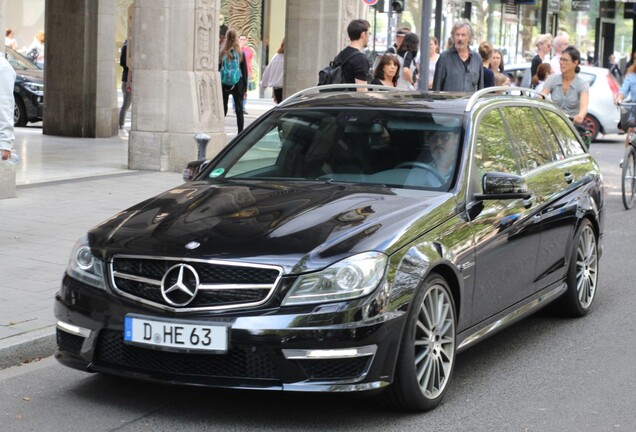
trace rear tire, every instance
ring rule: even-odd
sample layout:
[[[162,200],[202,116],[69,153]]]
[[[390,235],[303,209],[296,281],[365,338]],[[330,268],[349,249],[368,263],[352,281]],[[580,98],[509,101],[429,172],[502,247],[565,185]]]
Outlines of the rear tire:
[[[448,284],[445,279],[436,274],[431,274],[425,280],[413,299],[409,312],[399,351],[394,382],[383,394],[384,400],[392,407],[407,411],[428,411],[438,406],[445,394],[451,381],[455,361],[456,339],[456,312],[453,298]]]
[[[14,94],[15,105],[14,108],[14,127],[22,127],[27,125],[28,120],[27,116],[26,107],[23,101],[19,95]]]
[[[588,313],[595,298],[598,280],[598,254],[597,235],[590,221],[586,219],[584,219],[578,229],[576,234],[567,274],[566,281],[568,289],[563,295],[560,300],[559,310],[561,314],[571,317],[582,317]]]
[[[632,208],[635,190],[636,186],[634,177],[636,172],[636,151],[632,145],[628,145],[623,160],[621,183],[622,185],[622,198],[625,209],[628,210]]]

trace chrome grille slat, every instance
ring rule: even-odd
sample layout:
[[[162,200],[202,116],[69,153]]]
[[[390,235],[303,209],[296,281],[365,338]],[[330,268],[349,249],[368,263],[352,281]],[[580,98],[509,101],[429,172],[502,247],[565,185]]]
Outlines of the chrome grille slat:
[[[121,278],[130,280],[147,284],[160,286],[161,284],[161,280],[156,280],[144,277],[114,271],[112,275],[116,278]]]
[[[139,302],[161,309],[179,312],[238,309],[260,306],[270,299],[282,275],[282,268],[274,266],[228,261],[145,256],[114,255],[109,264],[111,285],[116,293]],[[199,276],[198,294],[191,302],[184,306],[177,306],[168,304],[162,294],[161,289],[162,280],[167,271],[177,264],[185,264],[194,268]]]

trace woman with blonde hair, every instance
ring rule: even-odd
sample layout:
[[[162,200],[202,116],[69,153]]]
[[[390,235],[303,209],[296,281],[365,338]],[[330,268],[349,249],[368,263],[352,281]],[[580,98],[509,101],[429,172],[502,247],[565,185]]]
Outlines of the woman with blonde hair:
[[[45,49],[44,45],[45,39],[45,35],[44,31],[40,30],[35,33],[33,41],[29,47],[27,52],[27,56],[30,57],[28,53],[33,52],[34,63],[40,68],[44,68],[44,63]]]
[[[233,95],[234,105],[236,109],[237,127],[239,133],[244,129],[244,112],[242,104],[243,95],[247,89],[247,81],[248,77],[246,60],[239,43],[237,32],[231,29],[227,31],[224,44],[219,55],[219,69],[221,78],[224,113],[227,117],[229,95]]]
[[[535,41],[535,45],[537,49],[537,54],[533,57],[531,65],[531,76],[533,77],[537,74],[537,70],[540,64],[546,62],[547,58],[546,56],[551,52],[552,40],[552,34],[541,34],[537,36]]]

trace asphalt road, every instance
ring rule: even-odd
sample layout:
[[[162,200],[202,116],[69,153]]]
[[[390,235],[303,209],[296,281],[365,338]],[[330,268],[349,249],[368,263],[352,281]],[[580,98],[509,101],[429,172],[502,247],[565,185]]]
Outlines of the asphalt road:
[[[634,261],[632,245],[636,244],[636,209],[626,212],[621,204],[618,160],[622,154],[622,137],[612,136],[592,145],[592,151],[601,165],[606,182],[607,196],[604,253],[601,261],[599,290],[591,313],[585,318],[572,320],[553,317],[546,313],[537,314],[498,334],[458,356],[454,380],[444,401],[436,410],[423,414],[407,414],[388,411],[366,397],[343,395],[292,394],[245,391],[225,391],[188,387],[156,385],[85,373],[62,367],[51,358],[0,371],[0,432],[45,431],[262,431],[313,430],[346,431],[578,431],[636,431],[636,299],[633,288]]]

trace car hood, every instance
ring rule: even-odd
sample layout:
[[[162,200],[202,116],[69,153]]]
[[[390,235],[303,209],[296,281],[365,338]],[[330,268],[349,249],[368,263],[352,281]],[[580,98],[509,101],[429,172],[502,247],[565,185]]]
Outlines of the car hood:
[[[25,81],[40,83],[43,83],[43,70],[16,70],[16,75],[17,79],[21,79]]]
[[[289,272],[299,272],[322,267],[341,258],[360,252],[374,250],[390,253],[405,243],[448,217],[448,209],[455,211],[453,195],[447,193],[327,183],[303,184],[253,182],[214,184],[202,181],[187,183],[168,191],[118,214],[89,231],[89,241],[94,252],[108,261],[113,254],[122,254],[209,259],[225,259],[281,265]],[[415,222],[436,209],[438,213],[427,220],[429,224],[418,224],[417,230],[409,229]],[[448,207],[440,205],[449,201]]]

